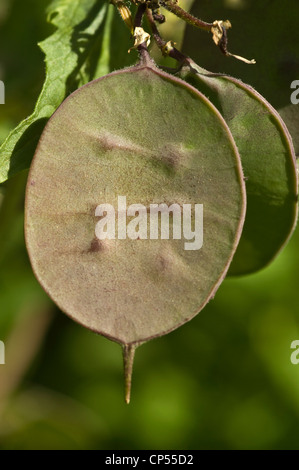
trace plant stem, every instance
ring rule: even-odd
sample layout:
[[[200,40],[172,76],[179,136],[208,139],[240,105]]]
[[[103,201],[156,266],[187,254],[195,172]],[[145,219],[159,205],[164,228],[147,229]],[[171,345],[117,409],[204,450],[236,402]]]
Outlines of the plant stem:
[[[161,2],[161,5],[166,9],[193,26],[197,27],[206,31],[211,31],[212,25],[214,24],[205,22],[195,17],[189,13],[184,10],[175,3],[170,0],[166,0]]]
[[[148,50],[147,43],[145,40],[144,42],[137,47],[137,48],[139,55],[139,60],[140,58],[139,64],[142,66],[149,66],[153,67],[154,62],[153,61],[150,56]],[[137,28],[141,28],[143,20],[144,13],[146,12],[147,8],[146,4],[142,4],[138,7],[134,20],[134,31],[136,27]]]
[[[147,14],[147,18],[149,22],[155,42],[156,42],[163,55],[165,55],[166,48],[168,43],[164,40],[163,40],[156,25],[151,9],[147,9],[146,14]],[[177,49],[174,47],[170,48],[172,49],[167,50],[167,55],[168,55],[179,62],[182,63],[186,62],[189,58],[186,56]]]
[[[143,17],[147,7],[146,8],[146,4],[142,4],[138,7],[134,20],[134,29],[137,27],[141,27],[142,25],[142,23]]]

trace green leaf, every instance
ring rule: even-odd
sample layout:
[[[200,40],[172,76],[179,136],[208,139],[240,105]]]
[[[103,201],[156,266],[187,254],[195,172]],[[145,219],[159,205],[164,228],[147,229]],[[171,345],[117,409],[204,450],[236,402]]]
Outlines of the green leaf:
[[[39,45],[45,55],[46,69],[46,76],[44,85],[35,107],[33,114],[19,124],[10,134],[0,148],[0,184],[18,172],[29,167],[32,158],[38,141],[46,122],[67,95],[80,85],[94,78],[95,71],[99,72],[101,68],[96,68],[100,54],[103,35],[103,26],[108,3],[104,0],[54,0],[50,5],[48,11],[48,21],[57,28],[53,35],[43,41]],[[107,70],[107,65],[102,62],[101,67]],[[108,63],[108,55],[104,60]],[[96,55],[97,61],[93,60]]]
[[[218,111],[204,96],[188,84],[161,71],[152,64],[119,71],[92,82],[76,91],[64,102],[47,124],[32,164],[27,186],[25,231],[28,250],[34,271],[40,283],[60,308],[79,323],[124,345],[127,377],[131,374],[133,355],[136,344],[167,333],[195,316],[214,295],[226,273],[239,240],[245,214],[245,187],[238,152],[228,127]],[[169,239],[161,239],[160,226],[158,239],[150,238],[152,204],[163,204],[169,206],[175,202],[183,218],[184,204],[191,204],[193,225],[195,204],[203,204],[203,246],[199,240],[202,224],[197,218],[195,231],[198,248],[186,248],[186,240],[179,222],[181,238],[173,239],[171,227]],[[124,239],[99,239],[94,232],[100,217],[95,214],[99,204],[112,204],[119,222],[126,208],[119,208],[119,196],[126,196],[126,207],[132,204],[142,204],[147,215],[145,223],[147,238],[132,239],[126,234]],[[125,225],[135,220],[128,216]],[[141,230],[138,223],[134,230]]]
[[[298,186],[295,157],[292,142],[286,127],[279,115],[269,103],[251,87],[236,79],[225,75],[213,74],[192,63],[191,67],[184,68],[181,73],[188,81],[207,96],[219,110],[230,128],[239,150],[246,182],[247,204],[247,214],[241,239],[228,274],[236,275],[245,274],[259,270],[271,261],[288,240],[296,224],[298,205]]]

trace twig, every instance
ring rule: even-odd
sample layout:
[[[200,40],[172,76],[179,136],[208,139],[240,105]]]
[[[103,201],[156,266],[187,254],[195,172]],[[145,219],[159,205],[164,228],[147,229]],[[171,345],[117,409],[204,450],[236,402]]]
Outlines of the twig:
[[[167,41],[163,40],[156,25],[152,12],[150,9],[146,9],[147,19],[148,19],[152,32],[152,34],[157,45],[161,51],[163,55],[168,55],[179,62],[180,63],[184,63],[190,59],[177,49],[171,44],[171,45]]]
[[[166,1],[161,1],[161,6],[164,6],[163,7],[188,23],[203,30],[207,31],[211,31],[212,27],[213,27],[213,23],[208,23],[201,20],[195,17],[189,13],[184,10],[175,3],[174,2],[165,0]]]

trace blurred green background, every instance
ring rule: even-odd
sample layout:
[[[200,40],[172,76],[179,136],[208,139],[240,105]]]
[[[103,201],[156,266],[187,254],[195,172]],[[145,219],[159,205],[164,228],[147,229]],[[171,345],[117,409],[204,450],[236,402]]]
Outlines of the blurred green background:
[[[129,406],[124,404],[121,350],[118,345],[79,326],[58,310],[42,290],[33,276],[24,245],[23,228],[24,189],[27,175],[23,172],[0,187],[0,338],[6,345],[6,365],[0,365],[0,449],[299,449],[299,366],[291,363],[291,342],[299,339],[299,233],[298,228],[289,244],[271,265],[258,274],[224,281],[213,301],[192,321],[170,334],[143,345],[137,351],[133,380],[132,401]],[[290,103],[290,83],[299,77],[299,34],[296,22],[299,14],[298,0],[288,0],[287,6],[276,0],[196,0],[193,5],[195,13],[206,21],[229,18],[234,25],[229,34],[231,52],[256,59],[258,64],[249,66],[222,56],[206,33],[187,27],[183,49],[204,67],[215,72],[228,72],[253,85],[278,109]],[[36,44],[54,31],[46,22],[45,8],[49,2],[44,0],[0,0],[0,79],[6,84],[6,105],[0,105],[0,143],[19,121],[31,113],[43,82],[44,70],[43,56]]]

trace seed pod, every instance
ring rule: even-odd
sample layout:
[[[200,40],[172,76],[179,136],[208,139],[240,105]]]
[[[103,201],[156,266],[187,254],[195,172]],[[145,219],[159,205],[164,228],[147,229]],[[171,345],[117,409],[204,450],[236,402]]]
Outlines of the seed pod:
[[[291,135],[295,151],[296,157],[298,160],[299,156],[299,103],[297,104],[292,104],[288,105],[281,109],[279,109],[279,113],[282,118],[286,124]]]
[[[123,345],[128,390],[135,346],[152,338],[168,333],[196,315],[214,295],[226,273],[239,240],[245,213],[245,189],[238,152],[228,127],[218,111],[202,94],[186,83],[159,70],[151,62],[113,73],[85,85],[67,98],[48,122],[40,140],[29,174],[26,198],[25,231],[27,247],[35,275],[48,294],[65,313],[84,326]],[[164,204],[158,231],[153,204]],[[173,203],[177,211],[169,216],[169,240],[167,236],[168,209]],[[203,208],[203,220],[194,214],[201,203]],[[191,207],[192,228],[187,214]],[[103,239],[105,230],[110,235]]]
[[[182,69],[180,75],[208,97],[219,110],[229,126],[239,151],[246,182],[247,204],[246,220],[239,245],[228,273],[234,275],[247,274],[261,269],[272,260],[287,242],[296,225],[298,206],[298,186],[295,155],[292,141],[286,126],[277,112],[264,98],[251,87],[236,79],[225,75],[211,73],[192,63],[191,67],[187,66]]]

